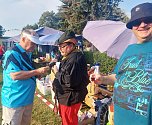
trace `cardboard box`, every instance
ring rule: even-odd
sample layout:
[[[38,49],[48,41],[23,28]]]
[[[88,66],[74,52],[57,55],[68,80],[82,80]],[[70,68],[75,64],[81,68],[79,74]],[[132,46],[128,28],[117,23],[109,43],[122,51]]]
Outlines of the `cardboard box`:
[[[50,85],[50,83],[45,83],[44,78],[39,79],[41,80],[37,79],[37,81],[36,79],[37,85],[38,90],[44,95],[48,95],[51,94],[51,89],[52,89]]]

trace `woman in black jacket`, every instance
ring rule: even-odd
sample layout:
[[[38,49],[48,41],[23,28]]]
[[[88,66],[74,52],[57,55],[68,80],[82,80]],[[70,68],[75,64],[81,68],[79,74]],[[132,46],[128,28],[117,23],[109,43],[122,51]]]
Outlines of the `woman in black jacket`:
[[[77,43],[75,35],[73,31],[66,31],[59,39],[57,42],[59,49],[63,58],[60,64],[59,71],[55,65],[52,69],[53,70],[55,74],[55,78],[53,84],[54,90],[56,94],[57,99],[59,103],[59,112],[61,116],[62,120],[62,125],[78,125],[78,119],[77,115],[78,111],[80,108],[81,104],[85,98],[85,97],[87,93],[87,86],[89,82],[89,78],[87,72],[87,64],[84,55],[76,49],[76,43]]]

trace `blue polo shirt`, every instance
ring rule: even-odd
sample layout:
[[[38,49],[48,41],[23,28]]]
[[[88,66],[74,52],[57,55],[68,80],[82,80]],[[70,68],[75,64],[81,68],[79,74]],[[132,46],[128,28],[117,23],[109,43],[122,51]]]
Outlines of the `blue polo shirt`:
[[[3,84],[1,92],[2,105],[11,108],[15,108],[28,105],[33,103],[34,95],[36,86],[36,82],[35,77],[31,77],[31,78],[23,80],[14,80],[10,77],[10,73],[14,72],[18,72],[23,71],[33,70],[34,68],[32,65],[31,59],[31,55],[25,52],[25,50],[18,44],[17,43],[16,48],[21,52],[18,52],[12,49],[5,52],[3,63]],[[21,55],[26,55],[27,58],[25,58]]]

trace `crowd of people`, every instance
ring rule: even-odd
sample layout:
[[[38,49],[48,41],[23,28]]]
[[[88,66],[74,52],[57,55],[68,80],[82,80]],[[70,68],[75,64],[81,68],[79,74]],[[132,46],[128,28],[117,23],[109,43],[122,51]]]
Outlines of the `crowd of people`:
[[[113,98],[114,110],[114,125],[152,125],[152,48],[152,3],[144,3],[136,6],[131,10],[131,18],[126,25],[127,28],[132,30],[136,37],[138,41],[136,44],[129,45],[120,58],[117,63],[114,69],[113,74],[108,75],[96,74],[92,73],[91,77],[94,77],[95,81],[94,80],[95,84],[100,85],[109,85],[109,84],[114,86]],[[31,121],[32,109],[35,89],[36,87],[36,78],[40,78],[42,74],[44,74],[50,70],[48,66],[35,69],[32,63],[32,57],[31,55],[38,42],[39,38],[38,34],[34,30],[30,29],[26,29],[22,31],[21,36],[20,42],[16,44],[13,48],[5,52],[2,66],[3,68],[3,84],[1,92],[2,106],[2,125],[30,125]],[[53,89],[55,93],[55,96],[59,104],[58,107],[62,122],[62,125],[78,125],[78,112],[88,92],[87,87],[89,83],[89,77],[87,69],[87,63],[85,57],[83,53],[77,50],[76,45],[78,41],[77,40],[74,32],[68,30],[61,35],[61,36],[56,42],[59,50],[62,56],[62,60],[60,60],[60,64],[59,69],[55,64],[51,69],[55,76],[53,83]],[[100,124],[98,121],[96,125]]]

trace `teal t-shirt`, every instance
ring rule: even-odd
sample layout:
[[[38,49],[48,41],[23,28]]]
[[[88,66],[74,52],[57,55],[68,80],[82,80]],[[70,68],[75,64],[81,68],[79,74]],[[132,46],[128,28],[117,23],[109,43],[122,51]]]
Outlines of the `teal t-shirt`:
[[[114,71],[116,74],[117,81],[115,81],[114,90],[114,124],[117,125],[152,125],[152,41],[150,42],[139,44],[135,44],[128,46],[128,47],[123,54],[119,60],[116,66]]]
[[[11,108],[15,108],[28,105],[33,103],[34,95],[36,84],[35,76],[28,79],[22,80],[14,80],[10,77],[10,73],[13,72],[18,72],[22,70],[24,71],[28,71],[30,69],[34,69],[32,65],[31,59],[31,55],[25,52],[25,51],[18,43],[16,46],[20,51],[21,53],[16,52],[18,51],[10,50],[6,51],[4,57],[5,57],[3,61],[3,84],[1,92],[1,95],[2,105]],[[22,53],[23,55],[27,54],[27,59],[22,58]]]

